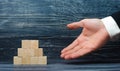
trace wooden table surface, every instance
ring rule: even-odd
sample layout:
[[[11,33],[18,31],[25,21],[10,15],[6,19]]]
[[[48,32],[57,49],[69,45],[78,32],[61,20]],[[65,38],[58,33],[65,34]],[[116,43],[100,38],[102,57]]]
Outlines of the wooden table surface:
[[[31,66],[30,65],[24,66],[26,65],[22,66],[16,66],[12,64],[0,64],[0,71],[120,71],[120,63],[96,63],[88,64],[90,63],[84,64],[71,64],[58,63],[56,64],[41,65],[37,65]]]

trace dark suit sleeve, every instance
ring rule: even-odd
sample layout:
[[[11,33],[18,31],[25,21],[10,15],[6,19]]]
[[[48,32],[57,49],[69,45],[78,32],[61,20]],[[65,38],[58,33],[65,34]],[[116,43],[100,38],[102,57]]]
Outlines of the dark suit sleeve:
[[[118,12],[117,12],[111,15],[117,23],[120,29],[120,11]]]

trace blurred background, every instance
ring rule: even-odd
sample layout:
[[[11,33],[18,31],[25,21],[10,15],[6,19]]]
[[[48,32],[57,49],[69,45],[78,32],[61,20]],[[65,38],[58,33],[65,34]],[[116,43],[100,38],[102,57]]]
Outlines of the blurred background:
[[[103,18],[110,15],[115,12],[119,11],[120,9],[120,0],[0,0],[0,62],[7,63],[12,63],[13,59],[14,58],[12,57],[17,55],[17,49],[20,48],[21,48],[21,40],[26,39],[35,39],[39,40],[39,47],[44,49],[44,55],[48,56],[48,63],[58,63],[65,62],[69,63],[88,62],[120,62],[120,51],[119,53],[120,47],[120,40],[114,41],[111,40],[107,42],[104,46],[96,51],[89,54],[80,58],[72,60],[69,60],[67,61],[60,58],[60,51],[72,42],[81,32],[82,28],[81,28],[77,30],[68,30],[70,29],[66,28],[66,25],[72,22],[79,21],[85,18]]]

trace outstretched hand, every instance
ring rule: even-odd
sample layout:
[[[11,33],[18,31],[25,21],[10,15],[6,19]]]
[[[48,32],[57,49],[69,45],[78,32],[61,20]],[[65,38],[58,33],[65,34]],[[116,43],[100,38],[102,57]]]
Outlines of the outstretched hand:
[[[68,28],[72,29],[76,29],[82,27],[83,29],[80,35],[68,46],[61,51],[61,58],[68,59],[72,59],[80,57],[93,51],[97,49],[103,45],[104,45],[105,42],[110,38],[108,33],[106,29],[105,28],[105,27],[100,19],[84,19],[84,20],[77,22],[72,23],[67,25]]]

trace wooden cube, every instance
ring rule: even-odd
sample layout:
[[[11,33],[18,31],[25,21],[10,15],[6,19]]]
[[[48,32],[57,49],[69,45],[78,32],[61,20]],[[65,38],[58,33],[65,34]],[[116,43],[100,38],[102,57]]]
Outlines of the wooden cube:
[[[22,64],[22,58],[17,56],[14,56],[13,62],[15,65],[19,65]]]
[[[37,40],[22,40],[22,48],[30,48],[37,49],[39,46],[39,41]]]
[[[14,64],[16,65],[29,64],[30,64],[31,59],[30,61],[31,58],[29,57],[24,57],[14,56]]]
[[[24,65],[28,64],[26,65],[30,64],[31,60],[30,61],[31,57],[25,56],[27,57],[22,57],[22,64]]]
[[[22,40],[22,48],[18,48],[18,56],[14,56],[14,64],[18,65],[19,63],[19,65],[21,64],[25,65],[24,64],[26,65],[27,64],[40,64],[44,65],[47,64],[47,56],[43,56],[43,48],[39,48],[39,41],[37,40]]]
[[[43,56],[43,48],[37,48],[39,49],[35,49],[35,56]]]
[[[18,56],[26,57],[27,55],[27,57],[34,56],[43,56],[43,49],[42,48],[34,49],[21,48],[18,48]]]
[[[34,49],[30,49],[18,48],[18,56],[25,57],[35,56],[35,50]]]
[[[47,56],[40,56],[38,57],[31,57],[31,64],[35,64],[46,65],[47,63]]]

